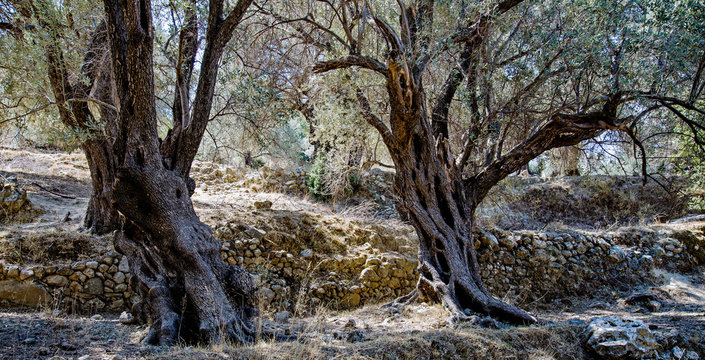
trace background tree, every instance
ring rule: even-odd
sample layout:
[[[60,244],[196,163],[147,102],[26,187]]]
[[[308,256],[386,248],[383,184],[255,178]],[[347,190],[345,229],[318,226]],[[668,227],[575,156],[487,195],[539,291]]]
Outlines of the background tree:
[[[106,25],[101,14],[92,14],[93,6],[89,1],[79,1],[66,4],[59,9],[55,3],[43,1],[3,2],[0,5],[7,17],[6,28],[12,36],[3,36],[3,44],[9,47],[7,53],[13,61],[8,61],[1,65],[8,74],[4,79],[5,97],[2,107],[6,110],[3,122],[16,121],[27,121],[28,116],[38,114],[47,109],[56,110],[60,122],[68,129],[68,133],[63,132],[69,146],[74,144],[83,150],[91,170],[92,191],[84,222],[84,227],[97,234],[103,234],[116,230],[119,225],[119,215],[112,205],[112,185],[114,178],[114,167],[109,156],[109,140],[114,134],[114,129],[109,126],[116,115],[112,97],[111,70],[108,55]]]
[[[334,59],[318,63],[313,70],[319,73],[348,68],[359,68],[376,73],[386,89],[390,109],[388,119],[378,117],[363,90],[358,95],[366,120],[380,133],[396,168],[395,185],[400,210],[406,212],[419,237],[420,278],[416,291],[400,301],[422,298],[440,301],[453,316],[464,317],[467,309],[517,323],[537,322],[535,316],[490,296],[479,275],[472,234],[474,211],[492,187],[505,177],[525,167],[530,160],[551,149],[574,145],[612,130],[623,132],[639,146],[638,128],[643,122],[658,119],[665,110],[677,115],[696,134],[703,131],[701,101],[703,82],[699,64],[703,56],[699,29],[688,32],[688,42],[664,44],[661,36],[680,21],[672,16],[685,8],[701,13],[702,7],[692,2],[673,4],[609,1],[533,2],[525,4],[520,0],[475,3],[421,1],[408,5],[400,0],[396,9],[388,3],[324,2],[320,7],[306,7],[297,19],[309,24],[312,30],[326,35],[335,46],[328,52]]]

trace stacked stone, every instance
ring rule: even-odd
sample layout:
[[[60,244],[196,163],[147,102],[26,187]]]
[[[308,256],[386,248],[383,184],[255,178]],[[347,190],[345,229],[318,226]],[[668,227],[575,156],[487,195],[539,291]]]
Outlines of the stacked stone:
[[[653,245],[650,241],[642,241],[639,234],[618,233],[601,235],[571,231],[547,233],[533,232],[505,232],[497,230],[478,231],[475,244],[481,269],[481,275],[491,292],[498,295],[522,296],[531,299],[536,296],[551,297],[587,293],[600,284],[619,284],[628,285],[643,281],[652,280],[651,269],[656,265],[671,264],[683,269],[693,263],[692,259],[684,250],[683,244],[674,239],[666,238]]]
[[[626,232],[600,234],[572,231],[532,232],[505,232],[494,228],[476,232],[475,242],[483,280],[490,291],[498,296],[512,296],[532,299],[539,295],[546,299],[590,292],[599,287],[631,284],[653,280],[653,268],[672,266],[684,271],[702,262],[703,240],[691,240],[686,244],[680,241],[682,234]],[[222,241],[221,256],[228,264],[242,266],[255,275],[258,296],[263,307],[277,309],[288,308],[292,301],[307,300],[314,304],[320,303],[339,308],[348,308],[405,295],[414,288],[418,279],[417,260],[411,255],[380,251],[368,242],[349,254],[332,256],[315,252],[309,249],[293,250],[297,243],[270,241],[274,233],[251,227],[240,233],[232,223],[216,227],[215,235]],[[104,308],[118,310],[127,308],[138,299],[128,288],[129,268],[126,258],[113,251],[104,251],[98,259],[78,262],[70,266],[31,266],[3,265],[0,269],[0,294],[12,285],[35,284],[53,297],[55,306],[73,306],[79,310],[90,311]],[[363,233],[357,234],[372,241],[377,234]],[[14,295],[10,300],[22,298]]]
[[[129,266],[125,257],[113,251],[107,251],[97,260],[77,262],[70,266],[62,265],[40,265],[22,268],[16,265],[7,265],[2,267],[0,280],[15,281],[26,283],[33,283],[45,289],[53,298],[53,306],[61,308],[74,308],[90,311],[100,310],[105,308],[117,310],[121,310],[129,306],[137,300],[136,296],[128,287]]]

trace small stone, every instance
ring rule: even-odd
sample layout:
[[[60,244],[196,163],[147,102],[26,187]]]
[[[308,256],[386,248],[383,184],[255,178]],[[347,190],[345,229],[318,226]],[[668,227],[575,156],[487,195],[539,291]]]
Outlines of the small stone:
[[[96,314],[90,317],[90,319],[94,321],[98,321],[103,320],[103,319],[102,315],[98,314]]]
[[[623,250],[619,246],[615,245],[615,246],[610,247],[607,257],[611,262],[618,263],[624,261],[626,255]]]
[[[346,329],[352,329],[356,328],[356,322],[355,320],[351,318],[346,323],[344,327]]]
[[[62,287],[69,283],[69,278],[68,280],[65,276],[57,275],[50,275],[45,278],[44,281],[46,281],[47,285],[51,286]]]
[[[31,345],[36,343],[36,338],[30,337],[28,337],[22,341],[23,343],[24,344]]]
[[[568,322],[568,324],[573,325],[578,325],[585,326],[586,324],[586,322],[584,320],[575,318],[574,319],[570,319]]]
[[[34,271],[31,269],[30,269],[26,268],[28,269],[23,269],[19,274],[19,279],[21,280],[25,280],[34,276]]]
[[[361,300],[360,294],[356,293],[349,293],[344,297],[342,301],[343,305],[347,306],[348,307],[356,307],[360,304]]]
[[[685,352],[684,350],[677,346],[675,346],[672,350],[672,352],[673,356],[677,359],[681,359],[684,356]]]
[[[249,226],[244,232],[249,236],[256,239],[261,239],[266,233],[265,231],[257,228],[253,226]]]
[[[653,301],[650,301],[645,305],[647,309],[651,312],[657,312],[661,309],[661,305],[662,306],[660,302],[652,300]]]
[[[271,201],[267,200],[263,201],[256,201],[255,200],[254,205],[257,210],[270,210],[273,204]]]
[[[129,268],[129,264],[126,256],[123,256],[119,262],[117,270],[118,270],[124,273],[129,273],[130,269]]]
[[[59,344],[60,349],[67,351],[74,351],[78,349],[78,346],[72,344],[65,341],[64,341]]]
[[[304,258],[308,258],[312,256],[313,253],[312,250],[308,249],[305,249],[300,252],[300,256]]]
[[[347,342],[359,342],[365,339],[364,333],[360,330],[356,330],[349,333],[348,334],[346,338]]]
[[[359,277],[361,281],[371,282],[375,282],[380,280],[380,278],[373,267],[368,267],[370,268],[364,268]]]
[[[126,278],[125,274],[123,272],[119,271],[120,272],[116,272],[113,276],[113,280],[118,284],[121,284],[125,282]]]
[[[589,349],[604,359],[641,358],[650,358],[655,356],[660,345],[657,342],[654,335],[648,327],[642,322],[638,320],[628,320],[617,317],[603,317],[601,318],[594,318],[587,327],[588,335],[588,340],[585,342]]]
[[[275,313],[273,317],[273,320],[278,323],[285,323],[283,324],[289,323],[290,315],[291,314],[287,311],[282,311]]]
[[[97,261],[89,261],[87,262],[86,263],[86,267],[94,270],[98,268],[99,264]]]
[[[683,360],[699,360],[700,358],[700,356],[695,351],[689,350],[684,355]]]
[[[84,355],[80,357],[79,356],[78,360],[88,360],[90,359],[90,355]]]
[[[127,324],[131,323],[133,319],[132,315],[128,312],[127,311],[123,311],[120,315],[119,320],[119,322],[123,324]]]
[[[99,295],[103,294],[104,290],[103,281],[99,278],[90,278],[92,279],[88,279],[85,283],[84,289],[86,293],[93,295]]]

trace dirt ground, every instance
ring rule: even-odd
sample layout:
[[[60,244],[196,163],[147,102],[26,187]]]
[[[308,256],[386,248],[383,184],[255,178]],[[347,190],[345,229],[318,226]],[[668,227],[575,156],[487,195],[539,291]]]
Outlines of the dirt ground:
[[[5,309],[0,310],[0,359],[129,359],[146,358],[249,359],[296,359],[319,358],[379,359],[492,358],[521,359],[575,359],[590,358],[581,345],[585,323],[597,316],[618,316],[642,320],[657,334],[682,347],[696,351],[705,360],[705,268],[689,274],[662,273],[663,283],[656,286],[631,289],[631,293],[619,293],[606,290],[597,292],[588,298],[567,298],[548,303],[520,304],[549,322],[536,327],[511,327],[500,324],[498,330],[465,323],[451,323],[442,307],[423,304],[412,305],[395,314],[377,304],[347,312],[338,312],[322,309],[304,316],[294,313],[291,322],[275,322],[270,314],[263,314],[259,325],[281,335],[285,340],[259,339],[248,345],[221,343],[205,346],[181,345],[167,348],[141,345],[140,341],[147,331],[146,325],[122,325],[117,314],[103,313],[93,317],[42,310],[36,311]],[[27,189],[32,202],[45,211],[31,222],[0,225],[0,237],[19,231],[49,232],[64,229],[78,229],[90,192],[88,172],[81,155],[19,150],[0,148],[0,173],[17,177],[19,183]],[[224,188],[199,186],[193,199],[201,218],[217,218],[229,210],[249,211],[253,201],[271,200],[277,209],[313,212],[326,215],[340,214],[340,209],[285,194],[257,192],[235,187]],[[630,294],[654,293],[662,307],[656,311],[649,311],[637,305],[629,305],[624,301]]]

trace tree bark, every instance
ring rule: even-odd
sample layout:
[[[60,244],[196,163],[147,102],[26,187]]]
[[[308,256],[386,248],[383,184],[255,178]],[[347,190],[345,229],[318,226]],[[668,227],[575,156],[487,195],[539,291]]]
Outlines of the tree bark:
[[[91,232],[99,235],[109,233],[120,228],[120,220],[118,212],[113,206],[113,192],[112,187],[115,177],[115,165],[109,151],[109,146],[106,140],[102,137],[97,139],[90,139],[84,142],[82,146],[84,152],[90,169],[92,190],[86,213],[84,220],[84,228]]]
[[[248,340],[254,333],[250,320],[254,288],[252,278],[244,269],[226,264],[220,257],[220,244],[196,215],[190,198],[194,185],[188,174],[208,119],[220,54],[250,2],[241,0],[226,18],[222,20],[223,1],[211,1],[209,11],[209,28],[196,98],[190,123],[183,125],[182,131],[170,133],[170,138],[176,146],[163,147],[157,135],[153,65],[153,28],[150,2],[146,0],[131,1],[105,0],[118,113],[111,155],[116,168],[113,186],[113,205],[125,219],[115,239],[115,248],[127,256],[131,266],[131,287],[140,295],[141,301],[133,307],[133,316],[152,323],[146,342],[152,344],[172,344],[181,339],[188,342],[214,341],[219,338],[227,338],[242,342]]]
[[[425,105],[425,95],[421,84],[410,83],[403,67],[390,62],[390,75],[387,81],[387,87],[392,110],[390,121],[394,134],[401,135],[387,141],[396,169],[394,188],[398,196],[398,207],[407,214],[419,237],[419,279],[416,290],[402,300],[420,299],[440,302],[453,318],[467,318],[467,310],[487,315],[513,323],[522,324],[536,323],[538,319],[524,310],[496,299],[486,289],[481,279],[473,241],[473,223],[476,204],[466,198],[465,190],[444,142],[435,142]]]

